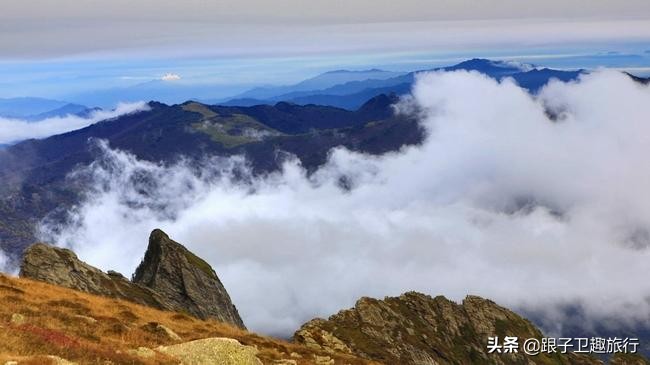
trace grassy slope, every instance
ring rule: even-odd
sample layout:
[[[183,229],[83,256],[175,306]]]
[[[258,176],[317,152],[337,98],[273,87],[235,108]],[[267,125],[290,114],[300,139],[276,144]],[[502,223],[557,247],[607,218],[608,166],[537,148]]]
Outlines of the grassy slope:
[[[173,330],[182,338],[182,342],[211,337],[227,337],[237,339],[243,344],[258,347],[258,357],[266,364],[281,359],[292,359],[291,353],[299,353],[298,364],[311,364],[316,355],[327,355],[305,347],[251,333],[214,321],[204,321],[179,313],[161,311],[124,301],[92,295],[31,280],[0,275],[0,363],[11,360],[17,360],[22,364],[47,364],[49,360],[42,356],[53,355],[83,364],[103,364],[109,361],[115,364],[177,364],[176,360],[158,353],[155,358],[145,359],[126,353],[131,349],[136,349],[141,346],[151,348],[180,342],[147,331],[145,325],[151,322],[157,322]],[[339,356],[328,355],[335,359],[337,364],[361,365],[369,362],[343,355]],[[12,320],[16,313],[24,316],[24,323],[20,324]]]
[[[197,103],[189,103],[183,106],[184,110],[201,114],[203,119],[199,122],[190,124],[196,130],[210,136],[212,140],[222,145],[226,148],[230,148],[257,141],[258,139],[240,134],[246,129],[254,131],[266,133],[269,135],[282,135],[277,131],[268,127],[247,115],[235,113],[229,116],[221,116],[208,108],[204,105]]]

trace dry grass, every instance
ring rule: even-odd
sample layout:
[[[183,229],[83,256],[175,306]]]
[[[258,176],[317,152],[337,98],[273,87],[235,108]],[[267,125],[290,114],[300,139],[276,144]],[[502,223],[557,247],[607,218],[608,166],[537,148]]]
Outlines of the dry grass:
[[[12,359],[22,364],[47,364],[53,362],[44,356],[53,355],[82,364],[177,364],[176,360],[158,352],[155,358],[146,359],[129,354],[128,350],[146,347],[154,349],[161,345],[178,343],[158,333],[149,332],[146,325],[153,322],[159,323],[173,330],[185,341],[211,337],[227,337],[237,339],[243,344],[258,347],[258,356],[266,365],[280,359],[294,359],[300,364],[311,364],[315,355],[328,355],[302,346],[248,332],[216,321],[205,321],[180,313],[162,311],[128,302],[89,294],[26,279],[9,277],[0,274],[0,365]],[[361,365],[370,362],[344,355],[329,355],[339,364]],[[14,314],[24,315],[24,323],[11,319]],[[301,357],[291,357],[291,353],[297,354]]]

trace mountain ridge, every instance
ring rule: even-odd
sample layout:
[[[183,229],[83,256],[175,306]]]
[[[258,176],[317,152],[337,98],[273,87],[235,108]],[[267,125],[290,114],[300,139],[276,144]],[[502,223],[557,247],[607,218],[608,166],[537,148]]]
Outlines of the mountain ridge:
[[[496,337],[502,340],[507,336],[517,338],[520,347],[526,339],[541,340],[545,335],[528,320],[488,299],[470,295],[458,304],[442,296],[433,297],[417,292],[407,292],[397,297],[387,297],[381,300],[367,297],[361,297],[351,309],[342,310],[326,319],[316,318],[302,325],[294,335],[293,340],[308,347],[330,353],[346,353],[387,364],[422,365],[434,364],[441,365],[461,364],[528,365],[596,365],[604,363],[594,356],[569,352],[565,354],[558,352],[527,355],[522,347],[512,352],[488,352],[488,337]],[[648,364],[648,360],[639,355],[619,353],[609,360],[609,364]]]
[[[546,68],[538,68],[533,65],[504,61],[475,58],[454,65],[420,70],[406,73],[388,79],[377,79],[357,80],[335,85],[325,89],[305,90],[295,90],[275,96],[260,97],[254,94],[241,94],[218,104],[225,105],[243,104],[248,106],[286,101],[301,104],[316,104],[340,107],[350,110],[356,110],[366,100],[377,95],[395,93],[399,95],[406,94],[410,91],[418,73],[443,71],[448,72],[462,70],[480,72],[499,81],[506,77],[512,77],[523,88],[532,93],[536,92],[552,78],[567,82],[575,79],[586,70],[563,71]]]
[[[86,166],[96,159],[101,152],[96,145],[98,140],[105,140],[110,148],[129,152],[139,159],[156,162],[172,163],[182,156],[192,160],[198,160],[207,156],[246,156],[256,174],[280,169],[281,161],[268,157],[280,150],[296,155],[310,172],[325,162],[330,148],[340,146],[375,154],[398,149],[405,144],[416,144],[422,140],[423,135],[416,121],[410,117],[393,115],[391,104],[396,98],[379,97],[368,102],[370,106],[356,112],[325,106],[304,106],[282,103],[277,106],[241,107],[226,107],[197,104],[176,105],[149,102],[150,110],[103,121],[81,129],[39,140],[27,140],[0,150],[0,177],[6,182],[0,188],[3,193],[0,199],[0,215],[6,224],[0,224],[0,243],[5,252],[17,261],[25,246],[36,241],[34,226],[47,216],[57,217],[57,212],[73,205],[81,199],[83,188],[78,182],[66,181],[66,175],[78,167]],[[248,128],[258,131],[259,136],[245,133]]]

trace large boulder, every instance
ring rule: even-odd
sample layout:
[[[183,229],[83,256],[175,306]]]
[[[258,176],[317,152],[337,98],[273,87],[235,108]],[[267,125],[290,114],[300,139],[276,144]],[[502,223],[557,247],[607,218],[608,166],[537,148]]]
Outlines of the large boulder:
[[[314,319],[303,325],[294,335],[294,341],[314,349],[330,352],[348,353],[387,364],[415,364],[419,365],[474,364],[524,365],[543,364],[602,364],[595,359],[585,356],[553,354],[525,355],[522,348],[515,354],[487,353],[488,337],[498,336],[502,343],[504,336],[517,336],[522,347],[524,339],[542,337],[542,333],[531,323],[508,309],[498,306],[494,302],[474,296],[469,296],[459,305],[441,296],[435,298],[415,292],[409,292],[397,297],[391,297],[380,300],[369,298],[361,298],[352,309],[343,310],[327,319]]]
[[[106,273],[82,261],[70,250],[39,243],[32,245],[25,251],[19,276],[94,294],[123,299],[160,309],[177,311],[187,313],[202,319],[214,319],[242,328],[246,328],[226,290],[209,264],[192,253],[180,244],[172,240],[161,230],[156,229],[151,233],[148,247],[143,260],[130,281],[120,274],[112,271]]]
[[[244,324],[230,298],[228,293],[215,272],[209,264],[191,252],[182,245],[169,238],[163,231],[156,229],[151,233],[147,250],[144,259],[136,270],[133,278],[133,282],[149,288],[164,297],[168,303],[202,319],[212,318],[244,328]]]
[[[242,345],[239,341],[229,338],[207,338],[189,342],[167,346],[162,346],[156,349],[161,352],[176,358],[185,364],[202,365],[262,365],[262,363],[256,356],[258,351],[255,347]]]

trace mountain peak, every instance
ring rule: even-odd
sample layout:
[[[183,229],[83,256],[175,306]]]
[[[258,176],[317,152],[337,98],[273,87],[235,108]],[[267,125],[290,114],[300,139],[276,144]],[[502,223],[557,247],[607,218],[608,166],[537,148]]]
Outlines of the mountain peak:
[[[154,229],[150,235],[148,247],[143,260],[136,270],[133,276],[133,282],[149,288],[159,293],[168,300],[176,307],[184,308],[192,314],[200,318],[213,318],[244,328],[244,325],[226,290],[213,269],[208,263],[191,252],[181,244],[171,239],[166,233],[159,229]]]
[[[165,232],[160,229],[156,228],[151,232],[149,240],[150,244],[154,243],[152,244],[158,245],[163,244],[169,241],[169,237]]]
[[[446,71],[463,70],[472,70],[497,76],[519,72],[529,71],[535,68],[533,65],[511,61],[493,60],[482,58],[475,58],[458,63],[452,66],[441,68]]]
[[[356,112],[359,116],[361,118],[365,120],[379,120],[386,119],[392,116],[394,113],[392,106],[399,101],[399,97],[395,93],[388,94],[381,94],[374,97],[365,102]]]

